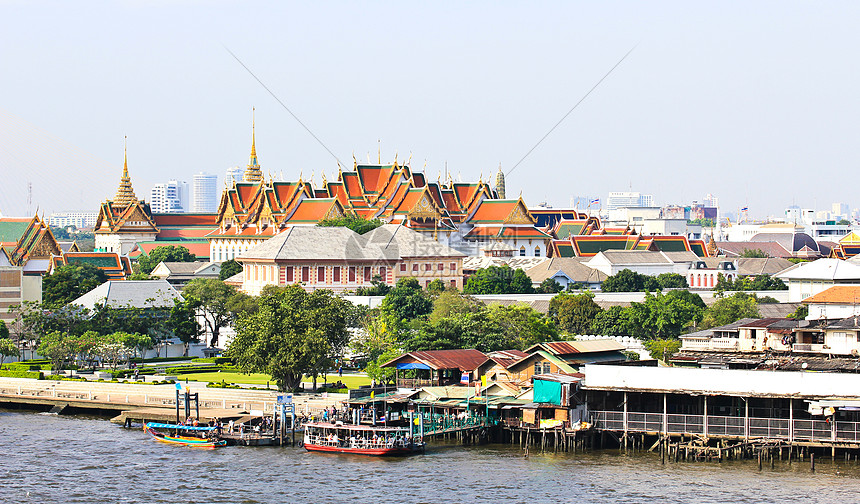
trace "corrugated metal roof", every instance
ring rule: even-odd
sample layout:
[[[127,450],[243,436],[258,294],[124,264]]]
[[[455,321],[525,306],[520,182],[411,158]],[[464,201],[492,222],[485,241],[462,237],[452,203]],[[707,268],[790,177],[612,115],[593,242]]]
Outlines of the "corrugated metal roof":
[[[470,371],[475,369],[488,360],[487,355],[475,349],[454,349],[450,350],[416,351],[404,354],[384,364],[383,367],[389,367],[406,358],[411,358],[419,361],[437,370],[444,369],[458,369],[464,371]]]

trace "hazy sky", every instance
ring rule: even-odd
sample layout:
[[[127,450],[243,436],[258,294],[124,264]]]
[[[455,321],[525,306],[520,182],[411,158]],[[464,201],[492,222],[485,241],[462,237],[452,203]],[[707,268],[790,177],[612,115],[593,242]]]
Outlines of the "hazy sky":
[[[252,107],[256,107],[257,152],[264,172],[287,179],[336,174],[337,162],[224,49],[229,47],[345,164],[376,157],[379,140],[384,161],[411,159],[433,179],[445,168],[466,180],[492,176],[500,165],[507,172],[629,49],[637,48],[507,179],[508,195],[522,194],[527,203],[566,206],[572,195],[605,199],[609,190],[654,193],[656,204],[689,203],[713,192],[726,212],[748,204],[752,215],[780,214],[791,203],[824,209],[837,200],[858,207],[854,175],[860,153],[856,123],[860,116],[858,59],[860,2],[384,2],[0,1],[0,212],[7,216],[27,214],[27,182],[32,183],[32,211],[98,210],[98,203],[114,194],[121,174],[124,135],[128,136],[129,168],[137,195],[146,199],[153,184],[207,170],[222,178],[227,167],[248,164]]]

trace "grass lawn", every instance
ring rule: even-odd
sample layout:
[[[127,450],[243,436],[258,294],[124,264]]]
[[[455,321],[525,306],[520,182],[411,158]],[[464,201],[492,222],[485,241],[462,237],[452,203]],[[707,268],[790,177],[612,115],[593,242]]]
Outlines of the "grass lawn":
[[[240,373],[228,372],[206,372],[200,373],[182,374],[177,377],[184,382],[186,378],[191,381],[212,382],[221,382],[222,380],[228,383],[236,383],[258,385],[265,385],[268,381],[274,386],[274,382],[269,375],[257,373],[248,375]],[[369,385],[372,381],[366,376],[362,376],[347,374],[342,377],[338,377],[336,372],[327,376],[330,383],[340,380],[350,389],[358,388],[361,385]],[[308,382],[312,382],[312,378],[305,376],[302,381]],[[318,384],[322,384],[322,376],[318,376]]]

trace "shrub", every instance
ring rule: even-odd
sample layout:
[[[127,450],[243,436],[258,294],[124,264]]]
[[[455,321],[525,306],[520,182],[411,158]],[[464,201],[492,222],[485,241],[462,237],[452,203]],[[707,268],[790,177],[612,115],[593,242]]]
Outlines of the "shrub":
[[[219,365],[228,364],[232,364],[232,360],[228,357],[214,357],[212,358],[194,358],[191,362],[195,364],[201,364],[206,363]]]
[[[42,379],[42,374],[37,371],[24,370],[12,369],[4,369],[0,371],[0,377],[19,378]]]

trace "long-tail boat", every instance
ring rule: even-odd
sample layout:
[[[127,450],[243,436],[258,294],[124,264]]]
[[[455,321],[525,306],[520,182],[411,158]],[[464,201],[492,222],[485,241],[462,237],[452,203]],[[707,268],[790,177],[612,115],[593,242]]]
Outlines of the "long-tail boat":
[[[144,423],[143,430],[152,436],[155,440],[166,443],[189,446],[199,448],[214,448],[226,445],[226,440],[211,436],[218,427],[198,426],[199,427],[174,424],[152,423]],[[190,433],[203,433],[204,437],[193,437]],[[155,429],[167,429],[166,433]],[[170,434],[171,429],[175,434]],[[183,436],[180,432],[187,433]]]

